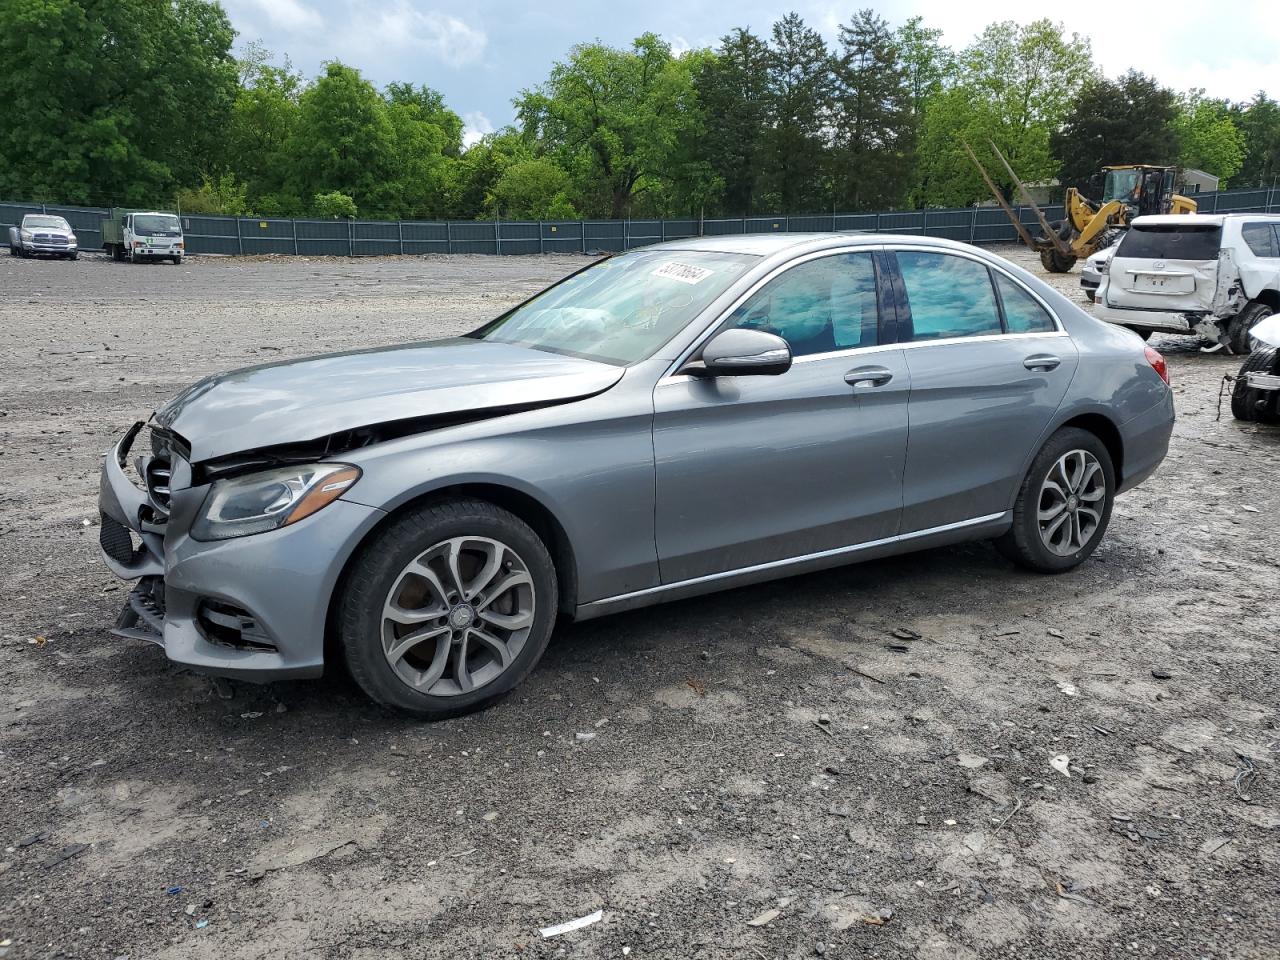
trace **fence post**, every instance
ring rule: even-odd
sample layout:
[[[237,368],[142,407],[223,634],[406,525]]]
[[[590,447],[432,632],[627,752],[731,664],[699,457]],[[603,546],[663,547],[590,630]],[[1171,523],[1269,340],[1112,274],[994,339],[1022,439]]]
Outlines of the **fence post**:
[[[1022,223],[1022,208],[1019,204],[1016,208],[1015,216],[1018,224],[1021,225]],[[1015,228],[1015,236],[1012,240],[1016,240],[1018,232]]]
[[[543,221],[539,220],[538,222],[539,238],[539,252],[540,254],[544,253],[544,241],[543,237],[544,233],[543,226]]]
[[[873,232],[877,233],[881,232],[881,213],[876,211],[875,218],[875,224]]]
[[[399,247],[399,252],[402,257],[404,253],[403,222],[397,219]]]
[[[585,219],[580,220],[580,238],[581,252],[586,253]]]
[[[922,236],[927,237],[928,233],[927,219],[928,213],[927,207],[922,209],[922,228],[921,226]]]
[[[292,232],[293,248],[294,256],[298,255],[297,221],[296,219],[291,219]]]
[[[243,247],[242,224],[241,219],[237,217],[236,219],[237,229],[237,246],[239,255],[243,255],[244,252]]]
[[[42,202],[41,206],[41,210],[42,214],[47,214],[47,206],[46,204]]]
[[[973,245],[975,241],[978,210],[979,206],[975,203],[972,210],[969,240],[969,244]]]
[[[744,236],[747,232],[747,226],[746,224],[747,218],[745,215],[741,218],[742,220],[742,228],[741,232]]]
[[[445,220],[446,234],[446,253],[452,253],[451,221]]]
[[[629,216],[624,219],[623,226],[623,247],[624,253],[630,249],[630,220]]]
[[[348,228],[349,250],[349,257],[353,257],[354,255],[353,218],[348,217]]]
[[[496,211],[495,214],[494,226],[495,242],[495,254],[500,256],[501,250],[501,240],[500,217]]]
[[[784,217],[784,232],[790,233],[790,219],[789,215]]]
[[[661,242],[666,242],[666,227],[665,218],[660,220],[660,230]]]

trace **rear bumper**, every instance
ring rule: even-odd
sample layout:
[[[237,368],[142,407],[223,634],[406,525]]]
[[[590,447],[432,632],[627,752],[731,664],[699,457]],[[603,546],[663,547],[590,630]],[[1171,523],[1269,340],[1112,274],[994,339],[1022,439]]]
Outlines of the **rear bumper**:
[[[1191,333],[1198,322],[1210,316],[1209,312],[1197,313],[1171,312],[1140,309],[1126,309],[1112,306],[1099,299],[1092,310],[1095,317],[1110,323],[1136,329],[1156,330],[1180,333]]]
[[[1173,395],[1170,389],[1162,401],[1144,413],[1121,425],[1120,430],[1124,454],[1123,475],[1117,492],[1122,493],[1140,484],[1153,474],[1167,455],[1175,418]]]
[[[131,481],[121,465],[137,432],[137,427],[107,454],[102,473],[99,506],[103,517],[102,554],[107,565],[120,578],[138,580],[114,630],[117,635],[158,643],[171,661],[203,673],[259,681],[320,676],[323,671],[325,633],[329,602],[347,558],[384,512],[339,499],[315,515],[275,531],[220,542],[195,542],[171,520],[159,525],[148,522],[150,498]],[[227,620],[227,607],[239,611],[243,642],[228,642],[210,623]],[[132,532],[131,555],[120,539],[120,525]],[[202,491],[188,491],[202,501]]]

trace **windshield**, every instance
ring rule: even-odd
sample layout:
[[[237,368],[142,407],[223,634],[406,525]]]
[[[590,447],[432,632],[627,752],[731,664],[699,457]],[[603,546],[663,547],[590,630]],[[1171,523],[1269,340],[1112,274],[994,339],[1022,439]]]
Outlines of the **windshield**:
[[[1103,197],[1103,203],[1113,200],[1120,200],[1126,203],[1136,202],[1140,194],[1139,190],[1142,174],[1140,170],[1131,169],[1127,170],[1111,170],[1106,172]]]
[[[181,229],[178,217],[171,215],[135,215],[133,232],[141,236],[173,236],[180,235]]]
[[[600,261],[541,294],[470,335],[476,338],[514,344],[621,365],[632,364],[651,355],[717,297],[759,258],[748,255],[680,250],[638,251]]]
[[[71,229],[67,221],[61,217],[40,215],[38,216],[28,216],[23,218],[23,226],[26,228],[37,228],[56,229],[69,231]]]
[[[1116,258],[1137,259],[1194,260],[1200,261],[1217,260],[1219,253],[1222,227],[1214,224],[1154,224],[1148,225],[1134,224],[1126,233],[1115,254]]]

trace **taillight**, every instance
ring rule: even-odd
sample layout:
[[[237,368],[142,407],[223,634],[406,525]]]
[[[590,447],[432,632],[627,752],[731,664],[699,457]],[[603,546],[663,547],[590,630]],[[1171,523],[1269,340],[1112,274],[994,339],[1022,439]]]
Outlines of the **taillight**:
[[[1146,360],[1166,384],[1170,384],[1166,360],[1158,351],[1149,346],[1144,346]]]

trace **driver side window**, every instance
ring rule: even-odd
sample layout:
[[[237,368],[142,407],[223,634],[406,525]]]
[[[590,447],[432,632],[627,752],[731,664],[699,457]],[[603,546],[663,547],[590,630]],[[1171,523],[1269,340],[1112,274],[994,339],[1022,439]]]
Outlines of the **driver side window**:
[[[760,330],[780,336],[787,341],[795,357],[876,345],[878,341],[878,315],[874,261],[871,253],[849,253],[834,255],[802,263],[773,279],[733,312],[727,327]]]

